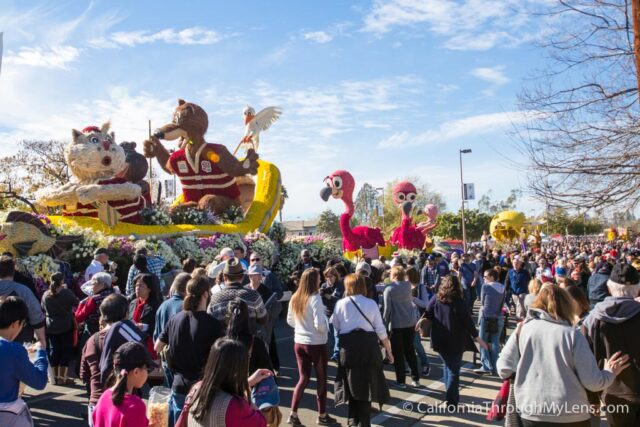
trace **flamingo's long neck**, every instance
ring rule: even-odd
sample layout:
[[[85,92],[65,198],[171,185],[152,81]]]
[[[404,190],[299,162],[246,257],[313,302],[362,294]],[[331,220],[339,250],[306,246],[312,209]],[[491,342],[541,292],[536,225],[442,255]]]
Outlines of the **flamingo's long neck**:
[[[352,240],[353,236],[352,230],[350,224],[350,220],[354,213],[354,207],[352,199],[352,195],[350,192],[349,194],[345,193],[342,198],[345,205],[345,212],[341,215],[340,222],[340,226],[343,237],[348,240]]]

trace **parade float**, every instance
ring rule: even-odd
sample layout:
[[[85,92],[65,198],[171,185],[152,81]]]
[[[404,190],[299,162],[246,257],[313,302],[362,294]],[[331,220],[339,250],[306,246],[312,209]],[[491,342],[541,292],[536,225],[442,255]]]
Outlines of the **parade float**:
[[[427,218],[427,220],[415,225],[411,216],[418,195],[416,187],[411,183],[407,181],[400,181],[393,187],[392,194],[394,203],[401,209],[401,225],[393,230],[389,243],[396,246],[400,249],[415,250],[420,250],[424,249],[429,253],[433,248],[433,242],[428,234],[437,226],[436,218],[438,214],[438,210],[436,206],[432,204],[427,204],[423,211]]]
[[[274,222],[284,200],[280,171],[274,164],[258,158],[259,136],[279,118],[281,110],[276,107],[268,107],[257,113],[250,106],[244,110],[245,132],[233,155],[224,145],[207,142],[204,136],[208,127],[208,115],[199,105],[179,100],[171,121],[154,132],[142,143],[143,154],[136,151],[137,143],[127,142],[118,145],[109,123],[72,130],[72,137],[63,154],[72,177],[64,186],[52,186],[36,193],[36,205],[47,215],[14,211],[0,213],[0,250],[15,255],[18,269],[33,276],[39,288],[46,289],[46,283],[54,272],[63,271],[68,284],[83,280],[82,273],[91,260],[95,249],[103,247],[118,265],[118,283],[125,279],[135,251],[143,247],[166,260],[165,270],[177,269],[184,258],[194,258],[200,266],[212,262],[223,247],[242,247],[248,252],[259,252],[266,267],[272,267],[285,280],[290,276],[302,249],[309,249],[314,257],[322,261],[343,255],[332,239],[317,235],[312,239],[286,239],[283,225]],[[148,171],[147,159],[157,159],[161,169],[179,180],[182,192],[173,202],[167,204],[152,200],[150,185],[144,179]],[[171,151],[164,144],[169,141],[178,141]],[[245,154],[238,159],[235,155],[239,148],[245,148]]]
[[[540,223],[533,221],[528,221],[523,213],[510,210],[497,213],[492,219],[490,225],[490,232],[491,236],[497,243],[502,245],[515,244],[519,245],[521,250],[525,251],[531,248],[538,249],[541,247],[542,239],[540,228]]]

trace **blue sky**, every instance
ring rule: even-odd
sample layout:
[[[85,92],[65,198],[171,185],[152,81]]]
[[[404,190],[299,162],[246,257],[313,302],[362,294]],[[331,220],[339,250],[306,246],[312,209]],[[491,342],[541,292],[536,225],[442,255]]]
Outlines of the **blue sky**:
[[[144,1],[44,2],[0,0],[0,31],[4,31],[4,55],[0,80],[0,152],[10,154],[18,140],[29,138],[69,138],[70,130],[110,119],[118,141],[129,140],[141,142],[146,136],[148,118],[156,127],[170,120],[178,97],[199,104],[210,113],[208,140],[234,147],[243,133],[242,110],[247,103],[258,109],[274,104],[284,109],[282,118],[261,136],[260,156],[278,165],[291,195],[284,212],[286,219],[310,218],[329,206],[339,213],[343,207],[337,200],[324,205],[317,194],[324,177],[338,168],[352,171],[358,187],[366,181],[377,187],[392,179],[417,174],[445,196],[449,210],[459,206],[458,148],[471,148],[474,152],[465,156],[465,181],[475,183],[478,196],[492,188],[495,198],[505,198],[511,189],[526,185],[525,172],[512,164],[522,160],[511,135],[514,126],[527,118],[518,110],[516,96],[530,70],[544,66],[542,53],[532,43],[550,30],[547,25],[521,10],[530,1],[496,0],[250,1]],[[542,206],[525,198],[520,207],[526,214]]]

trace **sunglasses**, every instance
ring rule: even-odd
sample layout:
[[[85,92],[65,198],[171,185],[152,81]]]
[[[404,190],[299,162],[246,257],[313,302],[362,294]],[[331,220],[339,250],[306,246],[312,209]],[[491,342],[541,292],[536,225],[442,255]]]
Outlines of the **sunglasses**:
[[[253,258],[249,260],[252,262],[257,262],[261,260],[261,258]]]

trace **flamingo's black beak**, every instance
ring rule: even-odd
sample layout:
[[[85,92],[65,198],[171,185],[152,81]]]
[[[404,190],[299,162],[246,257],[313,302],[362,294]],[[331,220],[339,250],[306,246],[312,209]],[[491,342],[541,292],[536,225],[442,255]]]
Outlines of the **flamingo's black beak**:
[[[401,207],[403,212],[406,216],[408,216],[410,215],[413,208],[413,203],[407,201],[403,203]]]
[[[332,194],[333,190],[331,187],[325,186],[327,187],[323,187],[320,192],[320,196],[325,202],[328,201]]]

